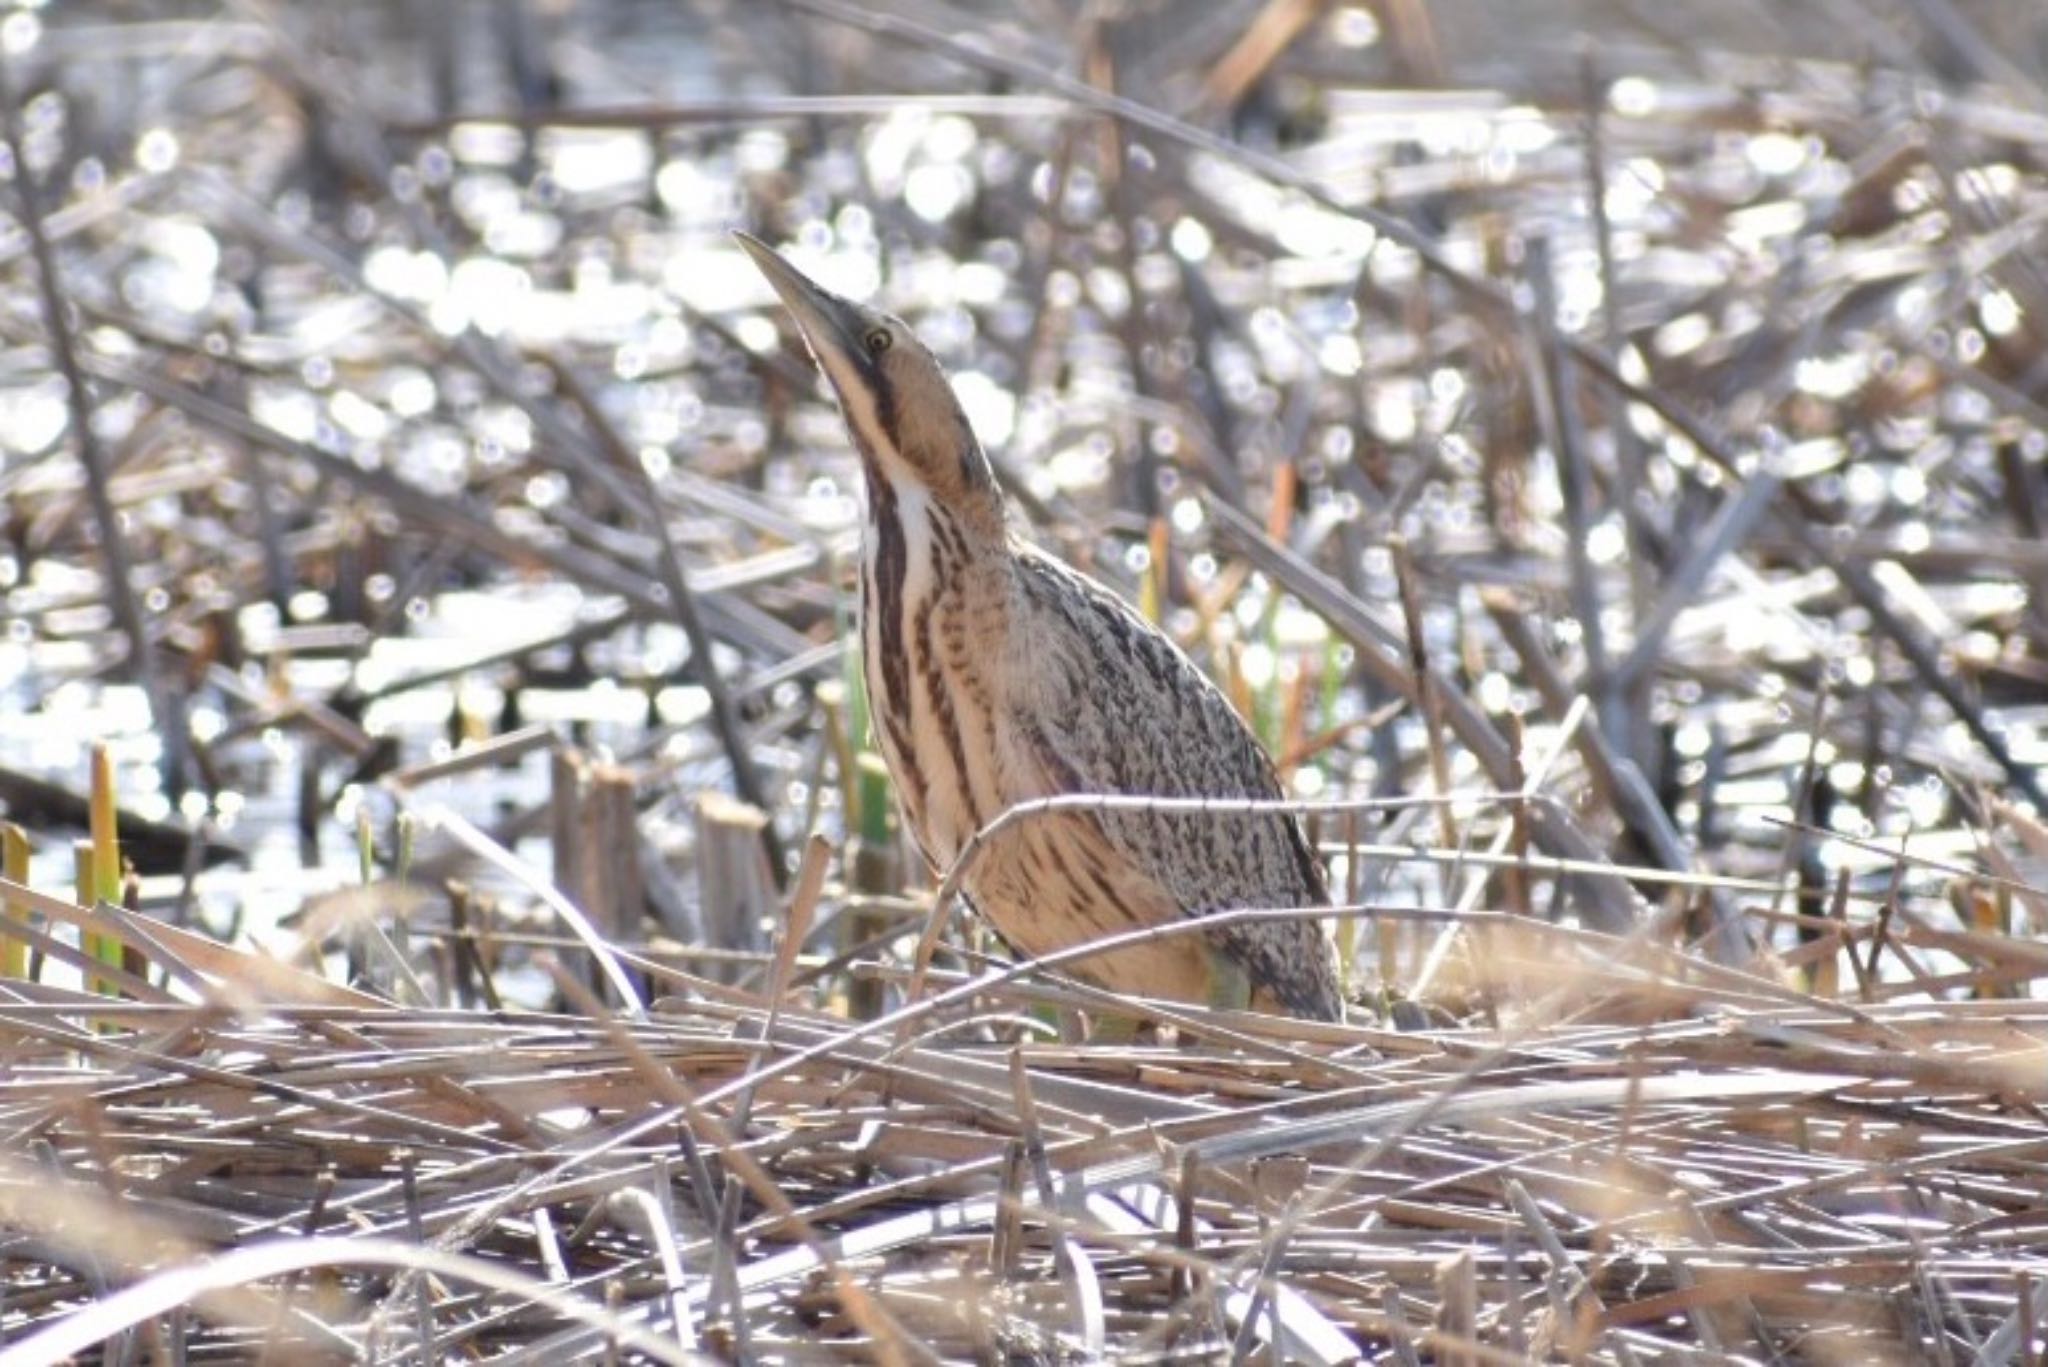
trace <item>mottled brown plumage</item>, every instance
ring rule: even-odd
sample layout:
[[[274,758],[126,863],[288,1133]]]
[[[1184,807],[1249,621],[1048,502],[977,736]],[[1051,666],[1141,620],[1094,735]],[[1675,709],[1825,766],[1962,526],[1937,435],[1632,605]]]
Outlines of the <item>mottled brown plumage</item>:
[[[740,240],[789,308],[836,393],[866,474],[868,499],[861,572],[859,633],[875,741],[894,777],[911,832],[932,866],[943,872],[976,831],[1019,802],[1072,793],[1255,799],[1281,796],[1270,762],[1232,707],[1183,652],[1108,589],[1011,537],[991,469],[937,361],[902,322],[824,291],[754,238]],[[1105,936],[1227,909],[1327,905],[1325,880],[1296,820],[1280,814],[1180,814],[1127,810],[1036,816],[1000,834],[976,857],[963,881],[971,901],[1016,951],[1033,957]],[[1332,946],[1322,925],[1307,918],[1230,926],[1092,957],[1072,966],[1077,974],[1120,992],[1199,1002],[1248,993],[1252,1002],[1320,1020],[1343,1017]]]

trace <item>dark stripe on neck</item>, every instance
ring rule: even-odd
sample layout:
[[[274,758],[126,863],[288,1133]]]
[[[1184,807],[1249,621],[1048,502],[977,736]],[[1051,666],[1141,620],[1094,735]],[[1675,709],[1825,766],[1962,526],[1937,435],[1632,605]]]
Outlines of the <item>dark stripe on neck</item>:
[[[876,366],[870,371],[868,391],[873,405],[876,424],[881,433],[886,435],[890,444],[900,452],[903,448],[896,424],[896,405],[893,387],[880,367]]]
[[[893,718],[907,723],[911,712],[908,654],[905,641],[905,582],[907,574],[907,546],[896,495],[887,480],[870,471],[870,531],[875,538],[873,615],[870,620],[877,636],[885,698],[877,700]]]
[[[927,597],[918,612],[914,639],[919,653],[918,670],[931,712],[946,746],[947,754],[966,816],[969,834],[979,829],[983,822],[954,705],[941,662],[941,648],[933,629],[933,613],[944,590],[940,589]],[[942,558],[935,577],[944,576]]]
[[[942,586],[946,584],[953,569],[968,559],[967,544],[951,513],[942,506],[935,503],[932,509],[931,522],[937,547],[946,554],[938,560],[937,577]]]

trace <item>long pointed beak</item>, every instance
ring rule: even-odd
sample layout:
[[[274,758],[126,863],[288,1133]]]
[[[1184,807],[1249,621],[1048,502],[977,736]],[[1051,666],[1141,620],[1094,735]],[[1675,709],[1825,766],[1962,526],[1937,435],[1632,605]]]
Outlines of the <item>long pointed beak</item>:
[[[768,245],[746,232],[734,230],[733,236],[763,274],[792,315],[828,374],[833,370],[827,357],[858,370],[865,367],[865,354],[860,341],[865,323],[854,305],[813,282]]]

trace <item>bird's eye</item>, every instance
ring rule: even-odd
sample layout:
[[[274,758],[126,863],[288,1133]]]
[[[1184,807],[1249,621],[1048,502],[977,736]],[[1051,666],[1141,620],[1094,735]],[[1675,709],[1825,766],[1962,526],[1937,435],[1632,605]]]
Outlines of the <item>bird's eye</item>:
[[[884,328],[877,328],[868,332],[862,341],[869,354],[878,356],[887,351],[893,343],[892,333]]]

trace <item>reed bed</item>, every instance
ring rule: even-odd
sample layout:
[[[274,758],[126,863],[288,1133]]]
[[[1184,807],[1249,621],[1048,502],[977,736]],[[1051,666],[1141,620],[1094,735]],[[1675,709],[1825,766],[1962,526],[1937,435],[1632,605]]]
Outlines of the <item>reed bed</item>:
[[[2048,1350],[2048,891],[2048,368],[2040,237],[2048,180],[2037,6],[1921,0],[1664,14],[1605,0],[1528,6],[1232,0],[1126,5],[230,5],[203,14],[83,1],[2,22],[0,305],[0,1362],[547,1361],[2035,1362]],[[810,368],[725,234],[737,226],[909,319],[949,364],[1023,527],[1114,585],[1187,646],[1257,728],[1330,866],[1355,1012],[1341,1028],[1104,996],[1054,962],[1016,965],[906,844],[844,654],[861,474]]]
[[[1322,1027],[1175,1007],[1181,1042],[1141,1047],[987,1040],[992,1025],[1075,1007],[1075,992],[1000,973],[936,973],[918,1002],[860,1026],[814,1006],[798,956],[758,966],[797,985],[779,995],[728,988],[672,965],[673,945],[624,954],[659,990],[648,1014],[607,1013],[572,986],[580,1012],[406,1006],[198,940],[165,942],[145,920],[102,907],[103,926],[156,945],[151,966],[205,1004],[21,989],[0,1013],[6,1037],[7,1360],[43,1360],[103,1343],[110,1360],[419,1360],[682,1359],[809,1360],[849,1353],[896,1361],[1281,1357],[1294,1361],[1669,1360],[2024,1361],[2040,1320],[2045,1138],[2039,1109],[2048,1012],[2039,1002],[1876,1002],[1822,997],[1669,952],[1505,920],[1466,926],[1503,1008],[1497,1026]],[[2041,956],[1986,943],[1972,966],[1999,976]],[[572,944],[550,950],[573,985]]]

